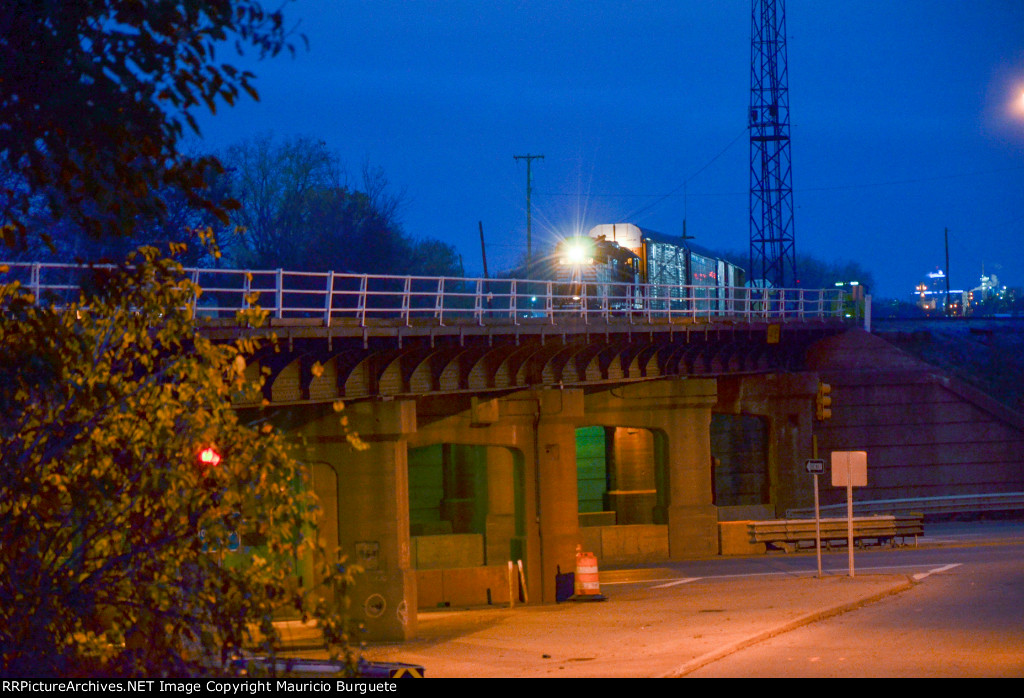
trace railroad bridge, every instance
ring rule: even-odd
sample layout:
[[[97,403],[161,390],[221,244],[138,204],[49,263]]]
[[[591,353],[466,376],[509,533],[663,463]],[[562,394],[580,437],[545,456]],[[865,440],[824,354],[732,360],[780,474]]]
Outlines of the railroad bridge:
[[[263,347],[246,370],[266,373],[265,394],[273,421],[300,440],[326,515],[321,532],[329,546],[336,543],[366,570],[353,593],[354,610],[372,638],[403,639],[416,635],[416,609],[435,606],[509,602],[510,594],[541,603],[554,602],[556,573],[573,570],[578,544],[605,562],[641,562],[718,553],[718,518],[771,517],[806,502],[808,483],[795,470],[810,455],[817,375],[805,371],[809,347],[850,327],[849,309],[840,292],[754,288],[646,287],[615,294],[611,288],[565,290],[545,281],[426,278],[187,269],[205,292],[192,302],[201,331],[218,340],[275,334],[277,343]],[[257,294],[271,316],[266,327],[239,327],[233,315]],[[69,284],[47,281],[48,270],[35,265],[25,282],[40,294]],[[523,588],[509,584],[509,563],[523,561]],[[347,429],[354,430],[368,448],[352,450]],[[341,399],[346,427],[333,407]],[[238,404],[240,411],[260,409],[256,404]]]
[[[278,340],[255,356],[248,370],[267,374],[264,391],[278,425],[303,438],[317,493],[329,514],[323,534],[340,544],[366,571],[354,596],[356,611],[374,638],[406,638],[415,635],[417,609],[448,605],[503,603],[519,593],[518,564],[510,592],[509,561],[524,563],[523,599],[554,602],[556,573],[573,569],[578,544],[608,563],[675,559],[717,553],[719,516],[772,516],[807,500],[806,483],[793,465],[810,456],[816,376],[804,371],[808,347],[851,326],[840,292],[757,289],[648,288],[627,298],[584,291],[572,296],[549,282],[369,277],[303,277],[292,284],[279,272],[261,288],[261,305],[271,313],[266,328],[238,328],[231,316],[236,307],[229,284],[197,279],[212,299],[195,309],[203,332],[216,339],[273,334]],[[353,452],[331,403],[343,399],[348,425],[369,447]],[[252,293],[259,279],[240,290]]]

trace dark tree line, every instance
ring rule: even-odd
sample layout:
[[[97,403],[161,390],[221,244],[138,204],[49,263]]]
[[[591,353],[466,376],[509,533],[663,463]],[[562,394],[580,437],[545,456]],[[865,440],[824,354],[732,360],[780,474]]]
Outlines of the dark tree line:
[[[357,180],[353,182],[337,157],[322,141],[304,137],[295,137],[278,142],[267,134],[230,147],[222,158],[226,166],[230,192],[241,203],[231,220],[242,230],[227,253],[230,260],[243,267],[388,274],[456,275],[460,272],[457,253],[451,245],[435,240],[416,240],[404,231],[400,218],[404,195],[392,192],[383,170],[364,164]]]
[[[216,158],[223,166],[208,166],[203,173],[203,194],[229,211],[224,219],[209,207],[200,207],[175,184],[164,185],[153,191],[160,213],[138,213],[132,229],[117,236],[97,236],[73,217],[62,216],[45,205],[44,196],[34,195],[22,219],[28,230],[45,231],[45,235],[25,237],[3,256],[12,260],[117,261],[142,244],[168,251],[174,243],[185,242],[188,248],[176,256],[185,265],[407,275],[449,276],[461,274],[458,254],[451,245],[433,239],[417,240],[405,232],[400,219],[405,196],[392,192],[383,170],[365,163],[354,181],[333,152],[321,141],[306,137],[294,137],[278,141],[266,134],[231,146]],[[217,257],[199,239],[199,230],[212,237],[221,256]],[[19,174],[8,170],[5,179],[13,190],[22,188]]]

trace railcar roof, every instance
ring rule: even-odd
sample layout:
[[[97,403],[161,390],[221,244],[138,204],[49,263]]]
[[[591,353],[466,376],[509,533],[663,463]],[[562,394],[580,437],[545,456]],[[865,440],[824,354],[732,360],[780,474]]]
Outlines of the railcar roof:
[[[643,237],[659,243],[676,245],[709,258],[720,259],[724,259],[720,253],[708,249],[689,240],[683,241],[681,235],[677,236],[663,233],[640,227],[641,232]]]

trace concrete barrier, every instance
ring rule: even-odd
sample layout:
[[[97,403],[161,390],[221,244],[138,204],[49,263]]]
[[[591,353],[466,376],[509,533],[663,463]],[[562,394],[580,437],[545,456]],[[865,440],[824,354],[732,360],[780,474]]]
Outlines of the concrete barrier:
[[[420,570],[416,571],[418,605],[419,609],[429,609],[441,606],[478,606],[490,604],[506,605],[509,600],[507,573],[507,565],[489,565],[463,568]]]
[[[642,562],[663,561],[669,559],[668,526],[656,524],[633,524],[629,525],[584,527],[580,529],[580,537],[584,548],[593,552],[602,564],[624,564]]]

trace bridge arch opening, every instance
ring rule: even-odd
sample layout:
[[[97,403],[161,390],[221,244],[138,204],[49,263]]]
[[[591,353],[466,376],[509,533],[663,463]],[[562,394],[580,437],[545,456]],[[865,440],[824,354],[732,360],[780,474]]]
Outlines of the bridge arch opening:
[[[719,520],[756,519],[773,518],[769,457],[770,423],[767,417],[745,414],[712,413],[710,426],[713,475],[712,482],[712,502],[718,508]]]
[[[508,447],[442,443],[408,449],[409,522],[411,565],[416,571],[420,608],[454,605],[475,605],[509,602],[508,561],[526,560],[525,492],[524,459],[520,451]]]
[[[580,533],[584,546],[606,561],[619,562],[664,559],[668,554],[667,510],[669,502],[667,435],[657,429],[622,426],[587,426],[576,429],[578,505]]]

